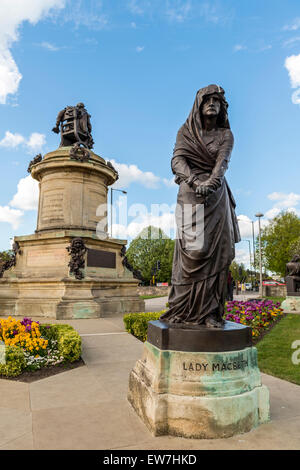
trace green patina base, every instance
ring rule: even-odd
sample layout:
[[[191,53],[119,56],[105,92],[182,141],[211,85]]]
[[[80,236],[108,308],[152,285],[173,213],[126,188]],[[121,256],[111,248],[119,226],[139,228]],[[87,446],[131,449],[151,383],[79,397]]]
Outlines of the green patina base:
[[[229,437],[235,434],[247,432],[260,424],[269,421],[269,393],[267,388],[261,385],[261,378],[257,363],[257,355],[256,348],[250,347],[242,350],[219,353],[201,353],[161,350],[146,341],[144,348],[143,358],[139,360],[130,375],[128,399],[137,413],[155,436],[166,434],[191,438],[216,438]]]
[[[281,307],[284,311],[286,313],[300,313],[300,296],[287,296],[285,300],[282,302]]]

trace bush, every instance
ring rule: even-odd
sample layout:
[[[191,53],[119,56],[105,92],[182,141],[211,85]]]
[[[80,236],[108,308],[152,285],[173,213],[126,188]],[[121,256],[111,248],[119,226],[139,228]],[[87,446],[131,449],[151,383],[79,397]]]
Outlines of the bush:
[[[158,320],[165,311],[159,312],[135,313],[124,315],[123,319],[126,331],[134,336],[141,341],[145,342],[147,338],[148,322],[151,321]]]
[[[81,338],[77,331],[69,325],[61,324],[62,325],[55,324],[50,325],[41,325],[40,329],[43,335],[47,337],[49,340],[53,340],[57,341],[58,350],[61,356],[63,356],[66,362],[73,362],[80,359],[81,353]]]
[[[15,346],[5,346],[5,363],[0,365],[0,374],[9,377],[14,377],[20,375],[22,371],[25,367],[25,361],[24,354],[22,348]]]

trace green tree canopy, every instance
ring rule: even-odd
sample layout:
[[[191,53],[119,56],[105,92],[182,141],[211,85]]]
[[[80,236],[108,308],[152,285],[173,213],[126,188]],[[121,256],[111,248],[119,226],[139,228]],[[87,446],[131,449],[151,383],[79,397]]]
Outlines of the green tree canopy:
[[[289,212],[281,212],[278,216],[273,219],[269,225],[262,230],[261,235],[263,259],[265,268],[279,275],[284,276],[286,272],[286,264],[291,260],[291,249],[296,247],[297,239],[299,244],[300,230],[300,219],[296,214]]]
[[[300,236],[298,239],[291,243],[290,248],[290,258],[293,258],[293,256],[298,255],[300,256]]]
[[[161,282],[170,282],[171,280],[173,254],[175,241],[171,239],[160,229],[156,227],[150,226],[142,231],[131,243],[126,253],[128,260],[134,269],[141,271],[143,277],[146,282],[149,282],[152,277],[152,269],[156,266],[158,261],[160,262],[160,269],[156,275],[156,281]]]
[[[13,255],[13,251],[11,250],[6,250],[8,251],[4,251],[0,252],[0,266],[5,262],[9,260],[12,256]]]

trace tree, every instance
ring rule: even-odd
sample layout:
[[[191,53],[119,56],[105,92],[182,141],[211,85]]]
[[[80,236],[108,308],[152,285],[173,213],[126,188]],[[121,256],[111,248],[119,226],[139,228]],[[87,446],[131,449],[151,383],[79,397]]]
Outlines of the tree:
[[[299,238],[300,232],[300,219],[296,214],[289,212],[281,212],[278,216],[273,219],[268,226],[263,229],[261,233],[263,264],[266,269],[284,277],[286,271],[286,264],[291,260],[291,250]],[[259,255],[257,250],[257,260]]]
[[[300,255],[300,236],[298,239],[291,243],[290,248],[290,259],[291,259],[296,255]]]
[[[248,281],[249,275],[250,274],[249,270],[246,270],[244,265],[245,264],[241,263],[240,264],[235,261],[233,261],[230,266],[230,270],[232,274],[233,279],[236,281],[238,281],[243,282]]]
[[[150,226],[142,231],[131,243],[126,253],[128,260],[134,269],[140,270],[142,275],[146,282],[150,282],[153,275],[153,268],[157,267],[157,262],[160,262],[160,268],[155,275],[156,281],[163,282],[171,282],[172,265],[174,248],[175,241],[166,236],[162,230],[156,227]]]
[[[11,250],[6,250],[8,251],[4,251],[0,252],[0,266],[6,262],[6,261],[10,260],[13,254],[13,251]]]

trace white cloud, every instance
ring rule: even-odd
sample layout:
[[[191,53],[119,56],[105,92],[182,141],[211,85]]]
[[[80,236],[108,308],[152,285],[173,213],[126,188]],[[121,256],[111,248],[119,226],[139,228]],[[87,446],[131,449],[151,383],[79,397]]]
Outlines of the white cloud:
[[[233,260],[239,264],[241,264],[241,263],[245,265],[246,269],[249,269],[250,267],[250,258],[249,249],[247,250],[248,249],[237,248],[235,252],[235,260]],[[252,246],[251,249],[252,251]]]
[[[284,26],[283,29],[283,30],[290,31],[295,31],[299,29],[300,27],[300,18],[298,17],[294,19],[292,23],[289,24]]]
[[[168,18],[171,22],[175,22],[182,23],[188,18],[191,11],[191,2],[188,0],[183,1],[181,0],[173,0],[171,1],[167,0],[166,14]]]
[[[285,62],[285,66],[287,70],[288,70],[292,88],[296,88],[300,86],[300,54],[298,55],[293,55],[286,58]]]
[[[43,146],[45,145],[46,141],[45,135],[40,133],[34,132],[30,135],[28,139],[20,134],[16,133],[11,133],[10,131],[6,131],[4,138],[0,142],[0,146],[8,148],[15,149],[21,145],[26,147],[29,152],[36,152],[41,151]]]
[[[148,0],[129,0],[127,4],[127,6],[131,13],[137,15],[142,15],[144,14],[146,10],[148,10],[151,5],[150,1]]]
[[[39,44],[40,47],[41,45],[41,47],[46,49],[52,52],[55,52],[61,49],[57,46],[51,43],[47,42],[43,42]]]
[[[292,88],[295,88],[300,87],[300,54],[298,55],[293,55],[286,58],[285,62],[285,66],[288,71]],[[297,89],[292,95],[292,100],[293,104],[299,104],[300,106],[300,89]]]
[[[173,237],[175,233],[176,229],[175,216],[174,211],[170,211],[157,216],[149,214],[140,215],[138,219],[140,219],[130,222],[127,226],[120,224],[113,224],[113,236],[117,238],[128,238],[132,239],[141,233],[143,229],[151,225],[155,227],[161,228],[165,234],[169,237]]]
[[[283,43],[283,46],[289,46],[296,43],[296,42],[300,41],[300,37],[298,36],[296,37],[294,37],[287,40]]]
[[[63,22],[72,22],[76,28],[83,26],[93,30],[99,30],[103,29],[108,26],[109,21],[107,15],[102,12],[103,1],[99,0],[66,0],[66,8],[64,12],[63,18],[61,18]]]
[[[300,201],[300,194],[292,193],[287,194],[278,192],[274,192],[268,195],[268,199],[275,202],[274,206],[266,212],[265,216],[267,219],[271,219],[275,217],[283,210],[290,212],[293,212],[299,215],[299,211],[296,207]]]
[[[141,52],[144,50],[144,46],[137,46],[136,48],[136,52],[140,53]]]
[[[119,173],[119,177],[118,181],[114,184],[113,188],[127,188],[130,184],[135,183],[141,184],[147,188],[152,189],[156,189],[162,185],[164,185],[168,188],[172,188],[177,186],[175,182],[173,177],[170,179],[166,178],[162,178],[158,176],[151,172],[144,172],[135,165],[130,165],[119,163],[112,159],[111,162],[118,172]]]
[[[165,185],[170,188],[175,187],[178,185],[175,182],[174,177],[170,179],[164,178],[162,180]]]
[[[5,104],[9,95],[13,95],[17,92],[22,76],[11,54],[10,49],[13,43],[19,40],[19,28],[22,23],[27,21],[34,25],[39,21],[49,15],[53,9],[62,9],[65,5],[65,0],[1,0],[0,5],[0,103]]]
[[[12,225],[12,227],[14,230],[18,228],[20,224],[23,213],[22,211],[15,209],[13,209],[7,206],[0,206],[0,222],[8,223]]]
[[[25,211],[30,210],[35,210],[38,208],[39,192],[39,187],[38,182],[29,175],[28,177],[22,178],[19,182],[17,186],[17,192],[14,196],[9,205],[15,208],[20,209]]]
[[[238,217],[238,221],[241,237],[243,239],[249,238],[252,237],[252,225],[251,220],[248,216],[244,215],[239,215]],[[255,222],[254,225],[254,230],[256,234],[256,228],[255,224],[257,224],[257,222]]]
[[[119,180],[115,183],[114,187],[126,188],[132,183],[137,183],[141,184],[146,187],[154,189],[158,187],[160,182],[160,177],[156,176],[151,172],[144,172],[135,165],[129,165],[121,163],[111,160],[112,164],[117,170],[119,174]]]
[[[26,144],[29,150],[33,152],[37,152],[42,149],[43,146],[45,145],[46,141],[45,135],[40,133],[35,132],[31,134],[29,138],[26,142]]]
[[[15,133],[16,134],[9,132],[11,131],[6,131],[5,136],[0,142],[0,146],[10,148],[15,148],[22,144],[24,144],[25,140],[23,136],[19,134]]]

